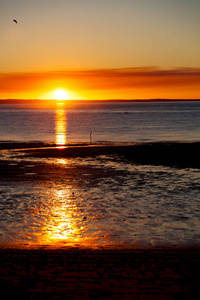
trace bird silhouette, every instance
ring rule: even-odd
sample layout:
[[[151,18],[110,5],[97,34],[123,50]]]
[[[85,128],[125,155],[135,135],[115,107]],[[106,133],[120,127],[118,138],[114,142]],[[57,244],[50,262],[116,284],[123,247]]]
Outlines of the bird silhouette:
[[[18,23],[17,20],[14,19],[13,22],[15,22],[17,24]]]

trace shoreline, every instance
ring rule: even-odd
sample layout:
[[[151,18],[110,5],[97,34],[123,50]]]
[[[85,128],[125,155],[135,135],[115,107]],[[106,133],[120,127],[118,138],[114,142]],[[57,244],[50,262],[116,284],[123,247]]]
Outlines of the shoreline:
[[[199,157],[200,149],[200,142],[156,142],[134,143],[112,143],[106,142],[89,144],[91,143],[71,143],[64,146],[58,146],[53,143],[31,142],[0,142],[0,150],[15,150],[27,157],[39,157],[43,158],[54,157],[58,158],[81,157],[91,157],[99,155],[117,155],[132,162],[137,164],[160,165],[171,166],[183,168],[200,168],[200,161]]]

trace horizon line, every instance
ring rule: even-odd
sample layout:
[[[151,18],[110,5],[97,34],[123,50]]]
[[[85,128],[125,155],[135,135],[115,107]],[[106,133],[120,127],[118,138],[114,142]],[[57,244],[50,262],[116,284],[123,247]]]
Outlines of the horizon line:
[[[81,99],[65,99],[61,100],[55,99],[38,99],[30,98],[23,99],[17,98],[9,98],[5,99],[0,99],[0,102],[8,102],[17,101],[22,102],[26,101],[43,102],[47,101],[54,102],[67,102],[65,103],[72,102],[136,102],[147,101],[153,102],[172,101],[200,101],[200,98],[149,98],[131,99],[122,99],[124,98],[118,99]]]

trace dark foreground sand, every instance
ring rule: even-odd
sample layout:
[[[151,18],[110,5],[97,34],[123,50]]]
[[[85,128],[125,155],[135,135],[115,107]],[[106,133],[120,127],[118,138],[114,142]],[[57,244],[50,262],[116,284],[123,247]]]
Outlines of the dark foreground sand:
[[[189,167],[196,168],[200,168],[200,142],[161,142],[157,143],[152,143],[105,143],[89,145],[89,144],[70,144],[65,147],[61,148],[56,147],[54,144],[34,143],[0,143],[0,149],[21,149],[21,151],[25,152],[27,156],[38,157],[85,157],[89,156],[117,154],[135,163],[142,164],[164,165],[185,168]]]
[[[200,250],[190,249],[184,249],[174,250],[170,249],[156,250],[92,250],[82,249],[54,250],[19,250],[5,249],[0,251],[1,258],[0,277],[1,299],[160,299],[164,300],[173,299],[199,299],[200,295]]]

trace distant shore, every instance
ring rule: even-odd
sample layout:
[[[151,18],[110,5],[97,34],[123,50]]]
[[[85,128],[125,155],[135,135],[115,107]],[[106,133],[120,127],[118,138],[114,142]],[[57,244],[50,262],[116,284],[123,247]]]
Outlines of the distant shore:
[[[52,143],[46,143],[38,142],[26,143],[0,142],[0,149],[17,149],[29,157],[84,157],[102,155],[118,155],[131,161],[138,164],[144,164],[161,165],[188,168],[190,167],[195,168],[200,168],[200,160],[199,156],[200,150],[200,142],[176,142],[132,143],[97,143],[93,144],[85,143],[79,143],[69,144],[63,147],[59,147]]]
[[[93,104],[99,105],[117,103],[139,103],[143,104],[146,103],[160,103],[173,102],[171,103],[178,102],[200,102],[200,99],[163,99],[159,98],[157,99],[116,99],[94,100],[67,100],[45,99],[0,99],[0,109],[1,109],[6,105],[20,105],[20,108],[27,108],[27,105],[29,108],[36,109],[57,109],[59,105],[62,105],[62,109],[76,108],[76,107],[92,105]]]
[[[45,103],[62,102],[67,104],[74,103],[111,103],[118,102],[116,103],[125,102],[184,102],[193,101],[197,102],[200,101],[200,99],[182,99],[176,98],[178,99],[157,98],[152,98],[154,99],[113,99],[87,100],[66,100],[46,99],[0,99],[0,104],[15,104],[19,103],[23,104],[31,103],[29,104],[41,103]]]

